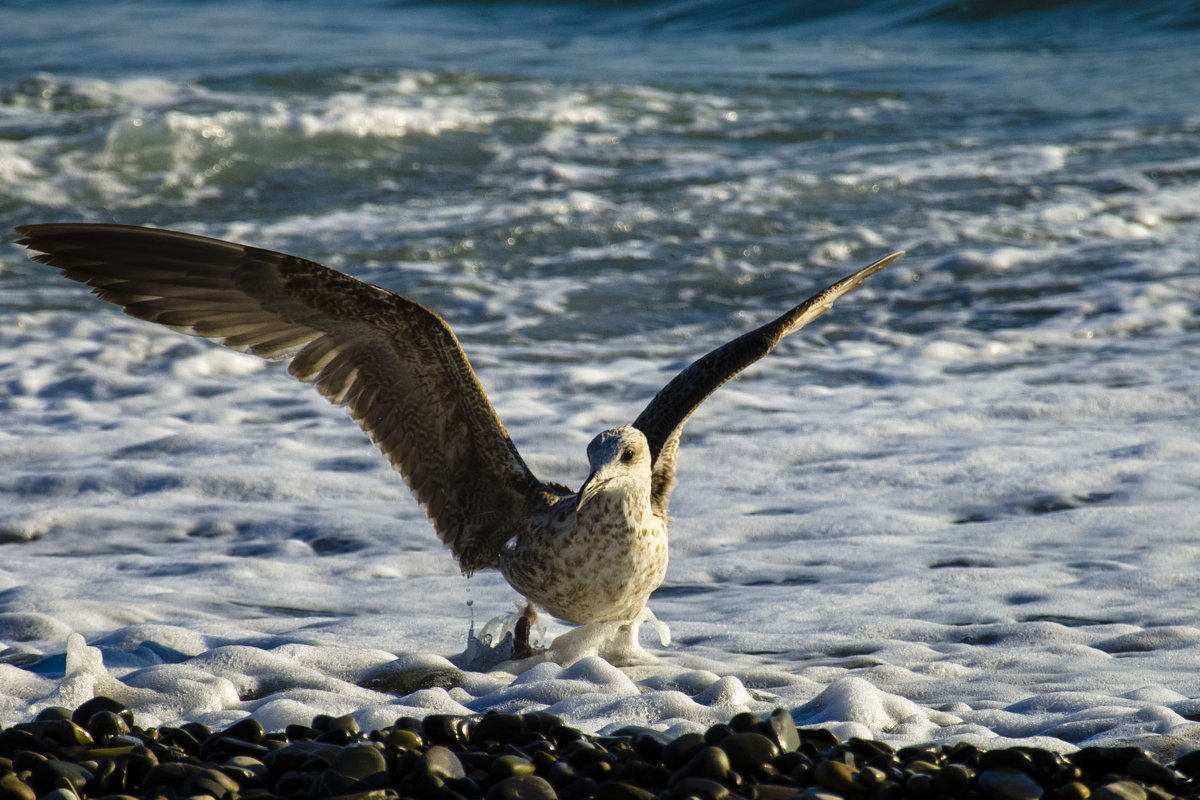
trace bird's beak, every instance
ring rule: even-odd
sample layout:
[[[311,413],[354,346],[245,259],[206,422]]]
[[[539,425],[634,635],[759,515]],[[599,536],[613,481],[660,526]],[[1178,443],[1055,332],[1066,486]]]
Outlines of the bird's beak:
[[[607,481],[599,478],[597,472],[592,472],[583,483],[578,493],[577,509],[581,508],[586,503],[599,492],[602,487]]]

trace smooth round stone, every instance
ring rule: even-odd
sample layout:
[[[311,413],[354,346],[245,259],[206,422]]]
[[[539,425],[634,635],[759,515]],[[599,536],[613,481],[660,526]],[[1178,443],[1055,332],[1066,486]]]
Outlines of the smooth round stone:
[[[493,761],[489,773],[490,781],[497,782],[506,778],[521,775],[528,775],[535,774],[536,768],[532,761],[519,756],[506,754],[498,757]]]
[[[272,773],[279,774],[299,770],[312,759],[318,759],[324,761],[326,765],[332,764],[340,749],[334,745],[312,741],[293,741],[284,747],[270,752],[263,756],[263,762]]]
[[[978,785],[983,794],[991,800],[1040,800],[1044,792],[1043,788],[1025,773],[1018,770],[1005,768],[983,770],[978,777]]]
[[[132,725],[132,714],[121,702],[105,696],[97,696],[85,701],[66,717],[80,726],[87,726],[92,717],[98,712],[105,711],[128,718],[125,720]]]
[[[373,744],[358,744],[342,748],[335,757],[328,770],[339,774],[350,780],[364,781],[374,776],[387,771],[387,763],[379,748]]]
[[[1149,755],[1145,750],[1131,746],[1122,747],[1086,747],[1071,756],[1071,761],[1075,764],[1086,770],[1094,772],[1112,772],[1119,773],[1124,772],[1130,761],[1140,757],[1144,758]]]
[[[704,746],[682,767],[675,771],[669,783],[672,787],[681,780],[691,777],[700,777],[721,780],[726,778],[731,768],[730,760],[725,751],[717,747],[709,746]]]
[[[177,789],[182,786],[190,774],[202,768],[196,765],[179,762],[168,762],[158,764],[150,769],[141,782],[145,788],[160,787],[169,787],[173,789]]]
[[[353,736],[361,735],[361,729],[356,720],[350,715],[346,715],[334,718],[331,718],[328,723],[328,730],[332,731],[337,730],[344,731]]]
[[[217,800],[223,800],[237,796],[239,789],[238,783],[228,776],[215,769],[207,768],[200,768],[191,773],[183,783],[179,790],[180,795],[187,797],[199,795],[208,795]]]
[[[622,764],[621,771],[621,776],[623,780],[645,789],[656,790],[665,789],[668,785],[672,774],[670,770],[653,761],[627,761]]]
[[[41,763],[33,770],[29,780],[31,785],[41,793],[45,793],[56,786],[61,781],[66,781],[82,796],[86,785],[94,777],[94,773],[81,765],[70,762],[55,760],[50,760]]]
[[[542,777],[534,775],[526,775],[507,778],[493,785],[486,794],[486,800],[557,800],[557,796],[551,784]]]
[[[60,745],[73,745],[92,746],[95,740],[81,727],[66,719],[53,718],[29,723],[28,730],[36,736],[49,739]]]
[[[525,730],[525,724],[523,718],[518,714],[489,713],[477,722],[471,732],[472,741],[478,743],[489,741],[504,744],[512,742],[518,738]]]
[[[595,797],[599,791],[599,786],[594,780],[585,777],[581,777],[565,783],[558,790],[558,795],[561,800],[582,800],[585,798]]]
[[[427,743],[436,745],[457,746],[465,744],[469,738],[468,723],[464,718],[443,714],[431,714],[422,720],[422,736]]]
[[[1134,781],[1120,780],[1099,787],[1092,795],[1092,800],[1147,800],[1148,795],[1145,789]]]
[[[1178,783],[1178,779],[1174,771],[1152,759],[1144,757],[1136,757],[1129,762],[1126,769],[1130,776],[1142,780],[1149,784],[1156,785],[1172,790]]]
[[[818,787],[809,787],[797,796],[802,800],[844,800],[843,796],[823,790]]]
[[[37,800],[37,794],[29,785],[25,783],[15,774],[9,773],[0,777],[0,800]]]
[[[1200,775],[1200,748],[1183,755],[1176,759],[1173,767],[1189,777],[1194,778]]]
[[[717,724],[707,729],[703,735],[706,743],[710,745],[717,745],[725,738],[734,733],[733,729],[727,724]]]
[[[779,747],[780,752],[791,753],[800,746],[800,735],[796,728],[796,721],[792,717],[791,712],[786,709],[774,709],[760,727],[761,732],[767,734]]]
[[[428,774],[441,779],[460,778],[465,777],[466,773],[461,762],[454,752],[441,745],[435,745],[428,748],[423,757],[423,763]]]
[[[133,786],[142,786],[146,777],[158,763],[157,757],[147,747],[137,747],[124,758],[125,785],[127,790]]]
[[[732,767],[743,772],[752,771],[771,761],[780,753],[775,743],[762,734],[755,732],[736,732],[722,739],[719,746],[728,756]]]
[[[939,793],[955,797],[960,795],[967,790],[974,775],[973,771],[961,764],[952,763],[943,767],[934,777],[934,784]]]
[[[705,744],[703,735],[697,733],[687,733],[664,745],[661,757],[664,765],[669,769],[677,770],[689,761]]]
[[[669,796],[675,800],[684,800],[684,798],[694,797],[700,800],[729,800],[732,794],[724,784],[712,779],[700,777],[689,777],[676,782],[669,790]]]
[[[821,761],[815,766],[814,775],[817,785],[826,790],[844,796],[859,791],[860,787],[856,780],[859,771],[854,767],[839,761]]]
[[[837,736],[827,729],[819,728],[808,728],[804,729],[797,729],[801,739],[802,746],[807,746],[816,752],[822,752],[830,749],[842,743]]]
[[[1055,791],[1054,796],[1055,800],[1087,800],[1091,795],[1091,790],[1084,784],[1078,781],[1072,781],[1061,786]]]
[[[416,750],[424,745],[419,734],[411,730],[398,728],[391,728],[382,734],[382,742],[391,749],[409,751]]]
[[[925,772],[918,772],[909,776],[904,785],[907,795],[916,798],[932,798],[936,792],[935,782],[932,774]]]
[[[258,745],[265,740],[266,734],[258,720],[247,717],[222,730],[220,736],[227,738]]]
[[[40,752],[46,749],[40,738],[25,730],[10,728],[0,732],[0,755],[10,756],[17,751]]]
[[[655,800],[655,794],[642,788],[620,781],[608,781],[600,786],[597,796],[597,800]]]
[[[73,715],[71,709],[59,706],[49,706],[40,711],[36,716],[34,721],[39,722],[55,720],[71,720]],[[85,702],[84,706],[88,705]],[[83,720],[86,721],[86,716]]]
[[[800,791],[799,787],[776,784],[760,784],[753,788],[756,800],[792,800],[798,795]]]
[[[747,711],[738,713],[731,718],[728,724],[731,729],[736,732],[745,732],[754,731],[758,726],[761,721],[756,714]]]
[[[128,734],[130,729],[125,720],[118,714],[108,710],[97,711],[87,722],[86,729],[96,742],[108,743],[114,737]]]
[[[437,688],[449,690],[461,685],[465,680],[464,674],[459,670],[450,666],[413,665],[400,660],[396,660],[382,665],[364,677],[357,685],[373,691],[402,696],[424,689]]]
[[[221,766],[222,770],[235,770],[239,774],[245,776],[245,779],[264,783],[268,780],[269,772],[263,762],[253,757],[240,755],[232,757]]]
[[[63,788],[58,788],[42,795],[40,800],[79,800],[78,796],[70,790]]]

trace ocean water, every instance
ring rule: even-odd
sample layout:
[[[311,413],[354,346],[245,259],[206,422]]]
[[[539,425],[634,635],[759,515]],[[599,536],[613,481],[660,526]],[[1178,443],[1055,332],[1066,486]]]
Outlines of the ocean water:
[[[464,579],[403,484],[343,413],[272,365],[124,317],[7,243],[0,254],[0,724],[103,693],[123,700],[146,726],[196,720],[218,727],[250,714],[272,729],[330,712],[382,727],[404,714],[546,709],[589,731],[641,725],[672,733],[701,729],[743,710],[790,709],[800,723],[900,743],[962,740],[1059,748],[1133,741],[1166,756],[1200,744],[1200,17],[1173,4],[924,2],[794,3],[434,3],[166,2],[152,4],[0,3],[0,222],[115,221],[180,229],[305,255],[434,307],[453,325],[515,441],[538,476],[577,486],[586,475],[585,445],[598,430],[628,421],[687,362],[890,250],[908,254],[701,406],[684,433],[667,580],[649,602],[671,643],[644,625],[638,664],[579,654],[444,677],[470,631],[514,610],[517,597],[495,573]],[[571,628],[544,618],[547,643]],[[378,692],[380,673],[411,678]]]

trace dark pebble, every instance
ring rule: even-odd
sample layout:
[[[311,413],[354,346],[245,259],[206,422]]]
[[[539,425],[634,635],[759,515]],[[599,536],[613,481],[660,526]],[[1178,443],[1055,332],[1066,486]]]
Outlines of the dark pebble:
[[[29,785],[24,782],[13,772],[0,777],[0,800],[36,800],[38,794]]]
[[[507,778],[493,785],[486,794],[486,800],[557,800],[557,796],[551,784],[540,776],[533,775],[529,776],[520,776]]]
[[[1086,747],[1071,756],[1071,762],[1087,771],[1094,773],[1113,772],[1117,773],[1124,772],[1129,762],[1136,758],[1145,758],[1148,754],[1143,750],[1136,747]]]
[[[1200,777],[1200,749],[1196,749],[1177,758],[1174,764],[1174,768],[1190,778]]]
[[[353,780],[365,780],[387,771],[387,763],[382,753],[378,747],[372,744],[362,743],[340,749],[327,771],[336,773]]]
[[[472,741],[480,745],[489,741],[501,744],[511,742],[521,736],[525,730],[524,719],[518,714],[489,713],[476,723],[471,733]]]
[[[531,760],[515,755],[507,754],[494,758],[489,771],[489,779],[496,782],[510,777],[535,774],[536,768]]]
[[[1078,781],[1072,781],[1061,785],[1054,791],[1054,800],[1088,800],[1091,794],[1091,790],[1084,784]]]
[[[427,743],[449,746],[460,746],[467,743],[469,736],[469,724],[466,719],[450,715],[437,714],[427,716],[422,723],[422,736]]]
[[[411,666],[397,661],[384,664],[364,678],[358,685],[369,690],[402,696],[424,689],[437,688],[448,690],[461,685],[465,679],[462,672],[452,667]]]
[[[673,784],[668,795],[675,800],[684,800],[684,798],[694,797],[700,800],[727,800],[731,797],[732,791],[719,781],[707,778],[697,777],[689,777]]]
[[[97,712],[90,717],[85,727],[96,743],[101,744],[108,742],[111,738],[128,734],[131,729],[129,724],[118,714],[108,710],[103,710]]]
[[[992,800],[1038,800],[1044,795],[1044,790],[1035,780],[1025,773],[1013,768],[1002,767],[983,770],[978,777],[978,785],[984,796]]]
[[[11,756],[17,751],[38,752],[44,749],[41,738],[34,735],[26,730],[10,728],[0,732],[0,755]]]
[[[36,716],[34,721],[38,722],[54,720],[71,720],[73,715],[71,709],[55,706],[51,706],[43,709]],[[86,702],[79,707],[82,708],[87,708]]]
[[[654,800],[656,796],[653,792],[625,782],[612,780],[606,782],[600,786],[597,795],[597,800]]]
[[[1025,751],[1015,748],[1007,748],[985,752],[980,756],[978,766],[981,771],[1000,768],[1005,769],[1014,769],[1027,774],[1033,774],[1036,768],[1032,759]]]
[[[949,763],[937,772],[933,779],[934,784],[939,794],[956,797],[964,793],[970,785],[972,780],[975,776],[973,770],[961,764]]]
[[[1200,752],[1186,753],[1168,767],[1137,747],[1089,747],[1068,755],[1026,746],[987,751],[972,745],[917,745],[896,750],[884,743],[855,738],[843,742],[824,729],[797,729],[789,712],[780,709],[764,719],[744,712],[706,731],[670,739],[651,729],[631,725],[604,736],[587,735],[548,713],[490,713],[473,719],[433,714],[423,720],[402,716],[391,727],[363,734],[352,716],[318,715],[310,725],[289,725],[284,732],[266,733],[257,721],[246,718],[216,733],[197,723],[147,730],[134,726],[132,715],[115,701],[99,697],[77,709],[52,708],[0,732],[0,800],[400,800],[790,800],[1170,800],[1175,797],[1200,798]]]
[[[733,768],[743,772],[749,772],[757,769],[773,760],[779,753],[779,749],[772,740],[758,732],[736,732],[722,739],[719,746],[727,755]]]
[[[1109,783],[1098,788],[1092,795],[1092,800],[1147,800],[1148,795],[1145,789],[1136,782],[1128,780],[1120,780]]]
[[[664,746],[662,753],[663,762],[666,767],[673,770],[677,769],[687,763],[705,744],[704,737],[697,733],[688,733],[681,736]]]
[[[253,718],[247,717],[224,729],[220,734],[223,737],[258,745],[266,739],[266,733],[259,722]]]
[[[49,760],[41,763],[31,773],[29,783],[37,792],[41,796],[55,788],[61,787],[63,783],[69,784],[70,788],[81,794],[87,784],[94,776],[92,772],[81,765],[67,761],[57,760]]]
[[[454,752],[444,746],[435,745],[428,748],[423,757],[424,768],[427,774],[441,779],[452,778],[460,778],[465,776],[463,765]]]
[[[813,773],[818,786],[829,791],[843,795],[854,793],[858,787],[857,781],[858,769],[843,762],[835,761],[823,761],[816,765]]]
[[[100,712],[105,712],[124,717],[128,726],[133,727],[133,716],[121,702],[104,696],[96,696],[82,704],[72,712],[69,713],[68,719],[82,727],[88,727],[90,721],[94,715]]]
[[[760,731],[772,738],[782,753],[792,752],[798,749],[800,745],[800,737],[791,713],[781,708],[775,710],[762,725]]]
[[[228,776],[217,770],[209,768],[199,768],[190,774],[180,787],[179,794],[185,797],[190,797],[198,795],[208,795],[218,800],[227,800],[237,796],[239,787],[237,782]]]
[[[561,800],[582,800],[589,797],[595,797],[599,791],[599,785],[593,780],[589,778],[580,777],[561,786],[558,790],[558,795]]]
[[[729,758],[725,751],[717,747],[705,746],[700,749],[686,764],[674,773],[668,784],[671,787],[686,778],[698,777],[722,780],[727,777],[731,767]]]
[[[1130,776],[1137,778],[1148,784],[1155,785],[1172,790],[1178,782],[1178,778],[1173,770],[1149,758],[1143,756],[1139,756],[1130,760],[1126,766],[1126,770]]]
[[[40,800],[78,800],[78,795],[69,789],[63,788],[57,788],[41,796]]]

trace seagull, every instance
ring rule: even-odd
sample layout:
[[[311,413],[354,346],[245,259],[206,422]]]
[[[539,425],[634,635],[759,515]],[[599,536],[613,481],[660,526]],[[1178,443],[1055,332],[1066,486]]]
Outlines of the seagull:
[[[578,491],[537,478],[523,460],[494,409],[451,328],[443,318],[418,303],[318,263],[282,253],[181,232],[115,224],[55,223],[16,227],[33,259],[54,267],[130,315],[268,359],[290,359],[288,372],[349,412],[408,485],[465,575],[496,569],[528,603],[517,634],[523,649],[537,607],[570,624],[635,621],[666,574],[668,559],[668,499],[674,484],[680,435],[685,422],[709,395],[899,256],[895,252],[825,288],[772,321],[722,345],[688,366],[659,391],[631,424],[602,431],[587,446],[589,474]]]

